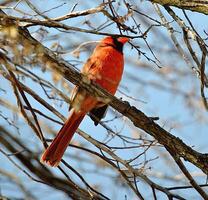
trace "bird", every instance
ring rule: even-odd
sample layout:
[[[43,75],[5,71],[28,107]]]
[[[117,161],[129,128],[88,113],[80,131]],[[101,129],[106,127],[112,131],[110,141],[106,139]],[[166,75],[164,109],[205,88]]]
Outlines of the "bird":
[[[70,113],[68,118],[50,145],[45,150],[41,157],[41,162],[48,165],[52,167],[57,167],[60,163],[65,151],[69,144],[74,134],[87,113],[89,113],[89,115],[94,122],[96,126],[104,116],[106,112],[108,106],[105,102],[98,98],[92,95],[88,92],[79,86],[75,86],[72,92],[71,97]],[[81,71],[81,73],[85,76],[92,82],[98,85],[113,95],[116,93],[118,87],[122,77],[124,66],[123,45],[129,41],[129,37],[124,37],[106,36],[98,43],[93,52],[84,65]]]

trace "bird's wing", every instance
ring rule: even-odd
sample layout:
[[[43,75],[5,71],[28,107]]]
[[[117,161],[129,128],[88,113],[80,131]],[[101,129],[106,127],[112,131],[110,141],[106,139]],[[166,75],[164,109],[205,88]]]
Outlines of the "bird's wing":
[[[96,60],[94,62],[92,58],[91,60],[91,56],[86,62],[81,71],[81,73],[85,74],[86,75],[95,67],[96,63],[95,64]],[[82,92],[84,96],[84,92],[85,93],[79,86],[75,86],[71,93],[70,99],[71,101],[71,103],[69,107],[69,112],[73,106],[73,105],[76,100],[77,94]]]

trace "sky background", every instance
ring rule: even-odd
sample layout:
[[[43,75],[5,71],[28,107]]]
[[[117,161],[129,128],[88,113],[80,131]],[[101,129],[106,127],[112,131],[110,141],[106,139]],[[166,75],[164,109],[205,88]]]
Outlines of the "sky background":
[[[128,44],[124,47],[125,65],[123,77],[119,89],[115,96],[128,101],[148,116],[157,116],[161,119],[157,123],[172,134],[182,139],[186,144],[203,153],[208,153],[207,138],[207,113],[200,103],[200,83],[196,76],[176,52],[165,27],[155,27],[148,34],[147,41],[153,50],[160,63],[161,68],[150,62],[142,55],[140,55]],[[102,166],[98,169],[90,162],[91,157],[79,150],[70,147],[65,155],[65,160],[81,172],[85,173],[86,180],[92,185],[100,185],[102,182],[102,192],[113,199],[136,199],[131,191],[126,189],[121,185],[116,185],[106,174],[116,179],[115,172]],[[60,45],[64,53],[62,57],[80,69],[91,53],[94,45],[90,45],[85,51],[81,53],[79,58],[74,57],[71,53],[78,45],[85,41],[91,41],[100,40],[102,36],[90,34],[69,32],[67,33],[50,28],[45,28],[41,31],[38,26],[29,29],[33,36],[49,48],[53,50],[53,45],[56,43]],[[151,176],[157,183],[167,186],[177,185],[177,177],[180,181],[180,186],[183,182],[180,177],[181,173],[170,158],[161,158],[164,152],[164,148],[153,148],[147,151],[146,155],[135,162],[138,164],[146,159],[154,159],[146,167],[151,166],[151,169],[147,169],[146,174],[157,173],[175,178],[175,181]],[[5,169],[16,174],[23,182],[27,183],[27,189],[33,191],[34,196],[38,199],[68,199],[64,194],[49,187],[32,181],[21,172],[0,153],[1,168]],[[75,11],[83,10],[97,6],[103,1],[73,1],[32,1],[41,11],[45,11],[63,4],[63,5],[46,13],[50,18],[61,16],[69,12],[76,3]],[[39,140],[25,122],[17,115],[0,106],[0,112],[9,118],[15,120],[18,125],[22,127],[19,134],[15,128],[11,128],[7,122],[2,118],[0,118],[1,125],[3,125],[20,137],[23,137],[28,147],[38,153],[43,148]],[[130,121],[124,117],[120,117],[106,124],[116,132],[120,131],[124,135],[134,137],[142,136],[147,139],[153,139],[135,127],[134,128]],[[87,115],[80,126],[80,129],[86,132],[94,138],[100,141],[105,141],[110,138],[106,136],[106,131],[100,124],[96,127]],[[65,23],[71,26],[76,26],[90,29],[83,21],[90,20],[92,27],[97,27],[107,19],[101,14],[96,15],[76,18],[68,20]],[[59,101],[49,100],[39,86],[27,78],[24,82],[33,89],[66,117],[68,116],[68,104]],[[203,32],[204,30],[208,31],[207,16],[197,13],[186,11],[197,31],[204,37],[206,36]],[[23,196],[16,187],[3,177],[0,177],[0,194],[17,198]],[[1,98],[16,104],[15,98],[12,92],[12,88],[6,80],[0,76],[0,87],[7,91],[5,92],[0,91]],[[143,12],[160,21],[151,3],[147,1],[130,1],[135,5]],[[39,66],[31,68],[31,71],[53,83],[54,78],[52,72],[44,73],[41,68]],[[123,151],[119,150],[115,152],[124,159],[131,157],[138,154],[144,149],[134,149],[129,151]],[[154,59],[143,39],[133,39],[133,43],[140,46],[141,51],[145,52],[147,56]],[[189,170],[197,175],[197,179],[201,184],[205,183],[206,177],[201,176],[202,173],[192,165],[186,162],[185,163]],[[86,145],[91,149],[97,149],[77,134],[73,138],[73,144]],[[32,98],[28,96],[31,104],[50,116],[59,119],[39,104]],[[193,92],[196,98],[190,99],[185,97],[177,92],[172,91],[176,88],[185,93]],[[111,109],[109,109],[104,121],[112,119],[120,114]],[[195,199],[199,195],[190,190],[181,192],[191,199]],[[103,30],[104,32],[113,33],[119,33],[114,24]],[[140,25],[142,32],[148,28],[148,24],[138,17],[137,20]],[[110,141],[109,145],[116,146],[122,146],[122,141],[117,138]],[[176,34],[182,45],[181,31],[174,21],[172,25],[178,32]],[[19,4],[18,8],[30,13],[31,15],[31,10],[23,4]],[[59,81],[55,86],[67,94],[67,90]],[[137,185],[143,193],[147,191],[147,188],[142,182]],[[58,131],[61,127],[48,121],[47,125],[52,127]],[[78,164],[76,156],[88,161],[84,164]],[[119,15],[123,15],[127,12],[123,7],[118,10]],[[175,69],[184,72],[184,76],[178,77],[178,74],[174,72]],[[184,18],[181,10],[174,8],[179,17]],[[11,10],[5,10],[10,14],[19,15],[18,13]],[[72,179],[78,182],[80,181],[71,173]],[[193,109],[188,101],[193,101],[195,106]],[[161,7],[162,12],[167,16],[170,21],[172,20]],[[51,170],[58,174],[61,173],[55,168]],[[130,26],[133,22],[129,19],[126,23]],[[164,88],[157,87],[156,83],[160,83]],[[173,69],[173,73],[168,73],[165,71]],[[167,199],[161,193],[160,199]],[[165,79],[176,80],[171,83]],[[99,171],[99,175],[95,175],[95,170]],[[112,194],[108,194],[111,187]],[[69,86],[73,85],[65,81]],[[39,117],[40,122],[44,119]],[[149,65],[145,69],[145,64]],[[85,172],[87,168],[90,172]],[[50,138],[54,136],[48,135]]]

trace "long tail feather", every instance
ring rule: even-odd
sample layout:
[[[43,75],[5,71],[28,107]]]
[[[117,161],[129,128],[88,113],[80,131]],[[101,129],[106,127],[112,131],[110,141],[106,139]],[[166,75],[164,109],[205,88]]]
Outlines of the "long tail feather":
[[[80,113],[76,113],[73,109],[71,114],[59,132],[50,145],[45,151],[42,156],[41,158],[41,162],[43,163],[47,163],[48,165],[56,167],[57,166],[58,166],[64,153],[72,138],[79,125],[83,119],[85,115],[86,114]]]

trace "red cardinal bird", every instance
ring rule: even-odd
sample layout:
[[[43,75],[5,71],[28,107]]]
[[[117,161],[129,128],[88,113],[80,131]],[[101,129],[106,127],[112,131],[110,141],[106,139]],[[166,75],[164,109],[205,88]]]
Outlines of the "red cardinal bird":
[[[69,117],[55,138],[47,149],[46,149],[41,158],[41,162],[46,163],[51,166],[58,166],[60,161],[76,130],[86,114],[89,112],[91,117],[97,126],[98,123],[104,115],[107,108],[107,105],[100,101],[95,97],[91,95],[81,88],[76,86],[73,91],[71,98],[72,106]],[[86,75],[88,79],[99,85],[113,95],[114,95],[116,91],[122,76],[123,71],[124,61],[122,50],[123,50],[123,46],[129,39],[125,37],[114,37],[108,36],[103,39],[99,42],[90,58],[86,62],[81,72]]]

